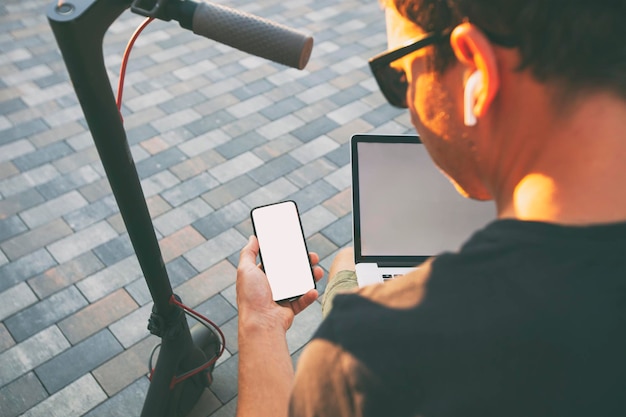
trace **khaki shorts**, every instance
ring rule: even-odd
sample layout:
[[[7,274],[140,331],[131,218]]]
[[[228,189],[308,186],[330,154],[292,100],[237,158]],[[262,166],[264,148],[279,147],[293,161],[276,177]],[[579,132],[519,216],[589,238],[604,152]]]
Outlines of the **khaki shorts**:
[[[330,281],[325,290],[324,297],[322,303],[322,311],[323,317],[326,317],[332,308],[333,300],[338,293],[348,292],[358,288],[357,278],[355,271],[344,270],[337,273]]]

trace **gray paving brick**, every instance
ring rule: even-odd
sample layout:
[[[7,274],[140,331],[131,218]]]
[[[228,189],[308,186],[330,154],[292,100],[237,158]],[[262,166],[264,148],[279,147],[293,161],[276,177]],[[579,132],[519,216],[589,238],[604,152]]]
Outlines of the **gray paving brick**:
[[[84,307],[88,304],[85,299],[75,287],[70,287],[24,309],[5,320],[5,325],[16,341],[20,342]]]
[[[338,167],[328,162],[327,158],[319,158],[304,165],[288,174],[287,179],[299,188],[303,188],[324,177],[335,171]]]
[[[292,135],[287,134],[271,141],[266,144],[259,147],[252,152],[265,162],[266,162],[283,154],[287,153],[301,145],[302,143]]]
[[[238,137],[250,132],[257,131],[267,124],[270,121],[260,113],[255,113],[242,119],[237,119],[230,123],[224,125],[221,129],[230,137]]]
[[[29,253],[42,248],[48,244],[64,237],[72,233],[72,231],[66,223],[60,219],[56,219],[51,222],[32,230],[0,243],[0,247],[9,259],[14,260],[26,255]]]
[[[176,148],[170,148],[141,161],[136,164],[137,171],[141,179],[144,179],[159,172],[160,171],[184,160],[185,158],[181,151]]]
[[[0,180],[16,175],[20,172],[19,171],[11,162],[0,162]]]
[[[332,151],[325,155],[325,158],[329,160],[334,163],[338,167],[342,167],[350,163],[350,149],[349,144],[350,143],[346,142],[336,149]]]
[[[0,354],[0,367],[3,371],[0,374],[0,387],[5,385],[37,367],[59,353],[69,348],[69,344],[56,326],[51,326],[28,339],[16,345]]]
[[[268,119],[272,121],[284,117],[305,106],[306,104],[297,98],[292,96],[277,102],[272,105],[261,110],[261,114],[268,118]]]
[[[240,176],[218,187],[203,195],[202,198],[210,204],[213,208],[218,209],[230,203],[253,190],[258,189],[258,184],[248,176]]]
[[[340,125],[324,115],[316,119],[311,121],[307,121],[307,123],[299,128],[294,130],[292,134],[300,140],[305,143],[317,138],[325,134],[338,127]]]
[[[155,128],[148,124],[142,124],[135,127],[126,130],[127,140],[130,145],[134,145],[139,143],[143,141],[154,137],[158,135],[159,133]],[[139,97],[145,97],[144,95]]]
[[[72,211],[85,206],[89,203],[84,199],[81,194],[76,191],[70,191],[70,192],[22,212],[20,216],[27,225],[32,228],[45,224]]]
[[[77,283],[76,285],[89,301],[91,303],[130,283],[142,275],[139,264],[135,256],[131,256],[119,262],[88,277]]]
[[[104,265],[109,266],[114,264],[134,254],[134,250],[128,235],[124,234],[108,241],[100,245],[93,249],[93,252]]]
[[[21,139],[7,144],[0,147],[0,160],[1,162],[12,160],[21,156],[27,154],[36,150],[36,149],[31,142],[25,139]]]
[[[241,101],[237,102],[226,109],[229,113],[238,118],[247,117],[264,109],[272,105],[272,101],[268,98],[263,95],[256,95]]]
[[[140,307],[153,300],[149,290],[145,279],[142,277],[135,280],[129,284],[124,287],[124,289]]]
[[[228,123],[232,122],[236,118],[224,110],[213,113],[210,117],[203,117],[185,125],[185,128],[192,132],[194,135],[198,136],[211,131],[215,130]]]
[[[23,414],[23,417],[44,417],[54,416],[79,417],[107,399],[106,394],[98,384],[91,374],[87,374],[79,379]]]
[[[330,174],[325,177],[324,176],[325,180],[339,190],[343,190],[351,186],[351,167],[348,165],[346,165],[341,168]]]
[[[37,189],[46,200],[51,200],[78,188],[81,187],[86,190],[86,185],[93,183],[101,178],[100,174],[93,169],[93,167],[87,165],[56,178],[37,187]],[[80,193],[91,202],[87,197],[88,193]]]
[[[26,283],[20,283],[0,293],[0,321],[2,321],[13,314],[39,301],[37,297]]]
[[[326,200],[339,192],[335,188],[323,180],[320,180],[312,184],[311,184],[291,195],[290,198],[296,201],[301,212],[305,212],[318,205],[320,200],[322,201]]]
[[[12,99],[4,100],[0,101],[0,114],[7,115],[15,111],[24,109],[27,107],[21,98],[17,97]],[[6,53],[5,56],[6,58]]]
[[[220,153],[224,158],[229,159],[239,155],[247,151],[251,150],[267,141],[266,139],[255,131],[250,131],[239,136],[223,144],[216,147],[216,151]]]
[[[0,276],[3,278],[0,281],[0,291],[3,291],[13,286],[13,285],[26,280],[57,264],[45,249],[40,249],[6,265],[0,267]]]
[[[145,396],[150,384],[148,378],[140,378],[118,393],[108,400],[102,403],[86,414],[85,417],[100,417],[123,416],[139,416],[143,407]]]
[[[43,197],[34,189],[29,189],[21,193],[17,194],[0,201],[0,213],[2,213],[4,218],[5,218],[39,204],[44,201]]]
[[[77,282],[102,268],[103,264],[97,259],[93,253],[88,252],[70,261],[58,266],[51,268],[40,274],[28,280],[29,285],[41,300],[52,294]]]
[[[147,361],[153,348],[161,341],[154,335],[144,339],[102,365],[92,372],[97,381],[104,390],[108,396],[113,396],[138,379],[144,376],[148,373]]]
[[[238,378],[237,374],[238,366],[238,355],[236,354],[220,365],[215,368],[213,372],[214,381],[210,389],[219,399],[222,403],[226,403],[232,399],[237,395],[237,384]]]
[[[60,172],[64,174],[90,164],[100,164],[99,156],[95,147],[89,147],[77,152],[56,160],[52,162],[52,165]]]
[[[57,241],[47,247],[48,250],[59,263],[64,263],[118,236],[117,232],[105,221],[101,222],[79,231],[74,234]]]
[[[344,246],[352,241],[352,219],[351,215],[347,215],[337,220],[337,221],[321,230],[322,234],[328,238],[339,247],[343,247]]]
[[[152,310],[153,303],[151,302],[137,309],[109,326],[110,330],[125,348],[128,348],[146,337],[150,334],[147,328],[148,320]]]
[[[59,176],[60,174],[58,170],[50,164],[47,164],[42,166],[9,178],[0,181],[0,193],[5,197],[12,196],[24,192],[30,188],[35,187],[51,180]]]
[[[236,200],[216,211],[193,223],[193,227],[197,230],[207,239],[211,239],[228,230],[235,224],[249,217],[250,207],[244,204],[240,201]]]
[[[186,203],[181,206],[171,210],[154,219],[154,226],[163,236],[167,236],[188,225],[211,214],[214,211],[203,199],[197,198]]]
[[[14,159],[13,162],[20,170],[25,171],[55,160],[65,156],[73,152],[73,149],[63,142],[57,142],[44,147],[36,151],[25,154]]]
[[[218,417],[235,417],[236,413],[237,405],[237,397],[235,397],[227,403],[222,407],[215,412],[216,413],[211,414],[211,416]]]
[[[238,176],[242,175],[263,164],[262,160],[252,153],[246,152],[213,168],[208,172],[215,178],[222,183],[227,182]]]
[[[233,89],[233,94],[240,100],[245,100],[248,98],[259,95],[270,90],[273,87],[271,83],[264,79],[262,79],[242,86],[234,90]]]
[[[96,201],[112,193],[111,188],[107,179],[105,178],[101,178],[80,187],[78,190],[81,194],[87,201],[92,202]]]
[[[173,288],[177,287],[198,274],[198,272],[187,260],[182,257],[179,257],[166,264],[166,266],[171,284]]]
[[[144,94],[140,95],[129,100],[125,100],[125,106],[134,112],[142,110],[153,106],[158,105],[174,98],[167,90],[157,90]],[[129,137],[131,136],[129,133]]]
[[[117,205],[112,195],[107,195],[107,196],[97,201],[85,206],[72,211],[62,216],[64,219],[71,228],[76,231],[81,230],[111,216],[118,211]]]
[[[246,205],[252,208],[263,205],[274,203],[285,199],[289,196],[297,192],[298,188],[286,179],[281,177],[274,181],[242,198]]]
[[[36,376],[32,373],[29,373],[0,389],[0,404],[2,404],[2,408],[0,411],[0,416],[5,417],[16,417],[43,400],[49,396]]]
[[[232,254],[240,251],[247,241],[241,234],[233,229],[229,229],[212,239],[186,253],[184,256],[195,269],[201,272],[216,264],[228,256]]]
[[[109,330],[105,329],[58,355],[53,359],[35,369],[35,372],[48,392],[52,394],[58,391],[97,367],[123,350],[122,347]]]
[[[188,108],[166,116],[153,121],[151,123],[156,130],[163,133],[179,127],[187,125],[197,120],[201,119],[201,115],[193,109]]]
[[[301,166],[300,162],[289,155],[285,154],[278,157],[256,168],[247,174],[254,179],[259,185],[265,185],[275,180],[288,174],[297,168]]]
[[[11,128],[4,130],[0,136],[0,145],[2,145],[15,141],[15,140],[25,138],[34,134],[45,130],[49,128],[47,124],[43,120],[37,119],[27,123],[21,123]]]
[[[301,214],[302,223],[305,234],[307,237],[317,232],[336,221],[337,217],[331,212],[322,206],[317,206],[306,212]]]
[[[210,175],[206,173],[203,173],[199,175],[184,181],[177,185],[165,191],[161,194],[164,199],[173,206],[178,206],[212,189],[219,185],[218,181]]]
[[[174,186],[181,181],[169,171],[162,171],[149,177],[142,180],[141,183],[145,198],[150,197],[160,193],[165,190]]]
[[[315,139],[292,151],[290,155],[303,164],[310,162],[317,158],[322,156],[339,147],[338,144],[327,136],[323,135]]]
[[[205,133],[198,135],[184,143],[179,145],[178,147],[186,156],[193,157],[203,154],[212,149],[230,140],[229,136],[219,129],[215,129]]]
[[[259,128],[259,133],[268,139],[274,139],[278,137],[294,130],[304,125],[304,122],[300,119],[290,114],[278,119],[274,120]]]
[[[12,237],[20,234],[29,229],[22,221],[18,216],[12,216],[10,217],[0,219],[0,240],[6,240]]]
[[[361,101],[351,102],[352,98],[346,98],[347,101],[345,105],[342,104],[340,108],[329,113],[328,117],[336,122],[341,125],[347,124],[367,113],[371,109]]]
[[[194,310],[208,318],[220,327],[225,323],[233,318],[237,315],[237,311],[224,297],[219,294],[217,294],[198,306],[194,306]],[[190,326],[196,324],[195,320],[190,318]]]
[[[15,342],[6,328],[3,323],[0,323],[0,353],[4,352],[6,350],[15,345]]]

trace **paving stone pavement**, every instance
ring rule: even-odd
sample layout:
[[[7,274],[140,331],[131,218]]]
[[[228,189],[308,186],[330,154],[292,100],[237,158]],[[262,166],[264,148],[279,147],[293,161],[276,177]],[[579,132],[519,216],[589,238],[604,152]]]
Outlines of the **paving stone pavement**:
[[[351,242],[349,140],[355,132],[413,133],[407,114],[387,106],[367,67],[367,58],[385,49],[384,18],[376,0],[219,0],[224,4],[313,34],[316,47],[305,71],[286,68],[194,35],[172,22],[152,22],[137,41],[128,66],[123,111],[129,142],[173,288],[185,302],[219,323],[227,337],[227,349],[214,371],[215,382],[202,398],[200,416],[234,416],[237,398],[237,312],[234,283],[238,253],[251,231],[248,210],[257,205],[292,198],[299,204],[310,249],[320,253],[322,266],[327,269],[335,252]],[[0,11],[0,417],[27,416],[139,416],[149,382],[146,376],[148,357],[158,339],[145,329],[152,301],[45,15],[48,0],[3,0]],[[105,61],[112,82],[116,82],[124,45],[143,18],[127,12],[108,30],[104,46]],[[298,316],[287,336],[294,363],[321,320],[319,303]]]

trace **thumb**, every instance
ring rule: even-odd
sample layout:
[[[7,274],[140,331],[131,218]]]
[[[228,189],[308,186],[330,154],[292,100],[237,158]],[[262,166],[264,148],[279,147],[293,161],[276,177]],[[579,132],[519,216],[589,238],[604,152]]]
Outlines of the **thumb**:
[[[258,241],[255,236],[251,235],[246,245],[242,249],[240,253],[239,266],[244,268],[251,267],[256,267],[256,260],[259,252],[259,248]]]

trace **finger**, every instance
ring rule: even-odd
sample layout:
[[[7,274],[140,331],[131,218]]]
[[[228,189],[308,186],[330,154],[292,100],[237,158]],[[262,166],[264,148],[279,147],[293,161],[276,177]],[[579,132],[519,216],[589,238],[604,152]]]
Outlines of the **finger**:
[[[291,302],[291,307],[294,313],[294,314],[298,314],[318,299],[318,293],[316,289],[312,289],[296,300]]]
[[[320,259],[318,254],[314,252],[309,252],[309,257],[311,265],[315,265],[318,264]]]
[[[324,270],[319,266],[315,266],[314,268],[313,266],[313,273],[315,281],[316,282],[317,282],[323,278],[324,274]]]
[[[259,249],[257,240],[255,236],[250,236],[248,241],[246,245],[242,249],[240,253],[239,267],[246,269],[252,267],[256,267],[256,261]]]

